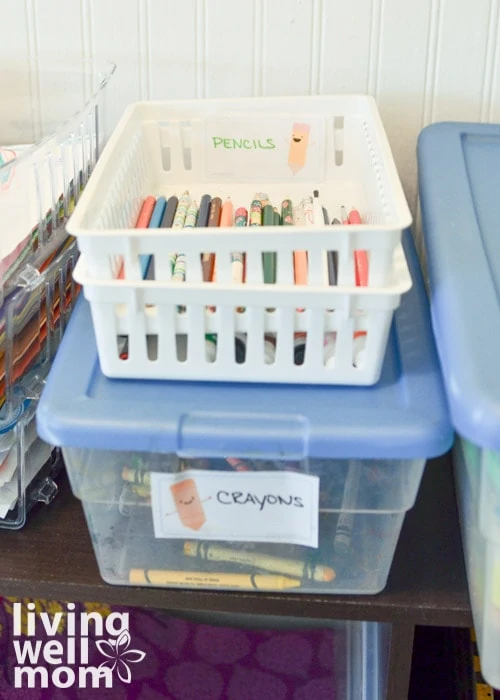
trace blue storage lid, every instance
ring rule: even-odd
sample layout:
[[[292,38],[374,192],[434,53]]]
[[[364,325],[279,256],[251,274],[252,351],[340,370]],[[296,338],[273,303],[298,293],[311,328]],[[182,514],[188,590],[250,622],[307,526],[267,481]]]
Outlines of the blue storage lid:
[[[413,280],[412,290],[405,295],[393,326],[381,380],[375,387],[364,388],[156,381],[112,380],[105,378],[100,370],[88,303],[81,298],[78,302],[50,373],[38,407],[38,432],[43,439],[54,445],[100,449],[149,451],[211,456],[225,454],[295,457],[386,458],[425,458],[439,455],[450,448],[452,435],[428,313],[428,303],[411,235],[407,230],[404,240]]]
[[[419,136],[418,151],[421,206],[430,280],[432,318],[453,424],[458,433],[485,448],[500,450],[500,307],[499,299],[500,271],[500,126],[457,123],[443,123],[427,127]]]

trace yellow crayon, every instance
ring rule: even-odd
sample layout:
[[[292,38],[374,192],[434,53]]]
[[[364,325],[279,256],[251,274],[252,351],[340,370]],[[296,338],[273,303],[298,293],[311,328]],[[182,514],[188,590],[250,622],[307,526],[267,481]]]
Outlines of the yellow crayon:
[[[122,471],[122,476],[123,480],[129,482],[129,483],[150,485],[150,474],[148,471],[140,469],[135,469],[125,466]]]
[[[133,485],[132,488],[133,492],[137,495],[145,498],[150,496],[150,487],[145,485]]]
[[[314,565],[303,561],[283,558],[258,552],[227,548],[202,542],[186,541],[184,545],[184,554],[191,557],[197,557],[204,560],[230,562],[253,567],[259,569],[310,580],[325,582],[329,582],[335,579],[335,572],[332,568],[318,564]]]
[[[301,583],[299,579],[294,579],[279,575],[266,575],[234,574],[223,572],[199,572],[144,569],[131,569],[129,576],[129,582],[134,585],[173,586],[188,588],[220,588],[270,590],[283,590],[300,587]]]

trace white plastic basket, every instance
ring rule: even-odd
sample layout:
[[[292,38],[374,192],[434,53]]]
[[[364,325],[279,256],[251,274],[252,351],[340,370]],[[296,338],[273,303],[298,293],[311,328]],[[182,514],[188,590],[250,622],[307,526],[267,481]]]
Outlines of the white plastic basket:
[[[394,309],[412,284],[400,242],[402,232],[412,221],[374,100],[363,96],[160,102],[133,104],[124,115],[102,155],[67,227],[76,236],[82,254],[74,275],[90,301],[102,370],[109,377],[335,384],[374,384],[379,378]],[[132,229],[145,196],[180,196],[185,189],[198,201],[204,193],[231,198],[236,206],[249,206],[255,192],[267,192],[270,200],[279,206],[284,197],[297,201],[318,188],[322,204],[333,219],[343,205],[359,209],[364,225],[309,227],[196,228],[187,230]],[[288,164],[291,134],[295,123],[309,124],[309,146],[303,168],[293,173]],[[308,285],[293,286],[293,251],[308,250]],[[367,250],[369,261],[368,287],[355,287],[354,251]],[[186,282],[171,282],[170,255],[181,250],[187,257]],[[263,284],[262,252],[277,253],[277,284]],[[217,282],[203,282],[200,256],[207,251],[217,254]],[[231,252],[245,252],[246,283],[232,283]],[[327,250],[338,252],[338,285],[329,287],[323,260]],[[154,255],[155,280],[141,280],[140,255]],[[298,342],[306,346],[302,364],[295,364],[294,351]],[[114,279],[117,258],[124,261],[125,279]],[[206,334],[216,334],[216,352],[207,351]],[[244,361],[235,352],[235,341],[245,346]],[[119,359],[125,337],[128,348],[127,359]],[[271,359],[266,352],[266,337],[274,347]],[[275,148],[259,148],[270,141]]]

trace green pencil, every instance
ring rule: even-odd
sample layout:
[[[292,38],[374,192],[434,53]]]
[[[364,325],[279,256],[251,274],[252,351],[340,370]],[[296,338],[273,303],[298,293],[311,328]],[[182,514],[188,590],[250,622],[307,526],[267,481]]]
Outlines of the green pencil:
[[[276,284],[276,253],[268,252],[264,252],[262,256],[264,276],[264,284]],[[272,226],[276,223],[274,217],[275,213],[272,204],[268,204],[263,207],[262,214],[262,222],[264,226]]]

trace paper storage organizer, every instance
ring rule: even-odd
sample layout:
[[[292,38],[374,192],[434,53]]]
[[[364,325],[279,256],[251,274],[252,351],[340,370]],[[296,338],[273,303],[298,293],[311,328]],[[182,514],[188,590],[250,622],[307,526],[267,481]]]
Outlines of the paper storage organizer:
[[[40,270],[28,264],[18,275],[16,289],[11,292],[0,309],[0,410],[6,418],[26,399],[39,395],[43,379],[47,373],[67,324],[79,289],[73,280],[72,274],[78,255],[76,241],[70,237],[55,258]]]
[[[428,127],[419,138],[419,159],[422,218],[428,263],[433,325],[453,424],[457,434],[454,456],[457,487],[469,587],[483,675],[490,685],[500,689],[500,375],[498,371],[500,352],[500,306],[498,293],[500,278],[500,248],[498,236],[500,209],[496,185],[500,171],[500,128],[494,125],[447,123]]]
[[[412,264],[413,288],[396,314],[381,382],[371,389],[277,385],[272,388],[257,385],[111,380],[101,374],[88,303],[80,297],[46,383],[37,414],[39,434],[51,444],[61,445],[73,491],[83,504],[101,574],[108,583],[332,593],[376,593],[384,588],[405,513],[414,503],[426,459],[448,450],[452,437],[428,319],[425,294],[414,249],[407,234],[408,253]]]
[[[126,378],[332,384],[374,384],[379,378],[394,309],[411,284],[400,240],[411,219],[375,102],[367,96],[335,96],[139,103],[128,108],[107,145],[86,190],[68,224],[68,230],[77,237],[82,254],[75,273],[90,302],[101,366],[106,377]],[[186,189],[197,202],[204,193],[226,197],[249,208],[255,191],[264,191],[275,205],[287,197],[295,201],[318,188],[322,204],[332,218],[339,215],[341,204],[359,209],[364,224],[345,226],[315,226],[194,228],[189,230],[133,228],[144,197],[181,195]],[[293,251],[308,251],[308,285],[293,285]],[[367,251],[369,270],[367,287],[356,287],[354,265],[355,251]],[[217,282],[203,282],[200,257],[207,250],[216,254]],[[236,249],[245,255],[246,283],[232,283],[231,254]],[[186,278],[182,285],[173,281],[170,257],[180,251],[186,255]],[[276,254],[276,284],[264,284],[261,257],[268,251]],[[324,269],[327,252],[337,253],[337,285],[330,285]],[[154,262],[154,279],[142,280],[140,258],[149,255]],[[303,362],[294,362],[294,333],[305,333]],[[206,334],[216,338],[216,355],[206,352]],[[265,341],[271,337],[276,352],[266,362]],[[335,346],[327,358],[323,349],[327,336]],[[301,146],[300,169],[292,149]],[[120,350],[124,337],[129,347],[126,356]],[[118,270],[123,270],[123,279],[116,279]],[[235,354],[235,343],[244,349]]]
[[[106,87],[114,69],[113,65],[106,66],[100,72],[87,64],[55,61],[50,67],[44,68],[27,61],[22,63],[7,63],[0,71],[0,89],[2,96],[2,108],[0,116],[0,243],[0,300],[16,285],[17,275],[27,263],[39,262],[55,251],[66,236],[64,225],[95,165],[104,141],[103,131]],[[88,99],[84,99],[82,87],[86,83]]]
[[[10,62],[0,69],[0,87],[2,94],[2,108],[0,116],[0,458],[0,527],[21,527],[32,504],[39,499],[49,501],[58,489],[51,479],[59,471],[60,453],[38,439],[33,415],[42,384],[68,321],[78,289],[71,279],[78,253],[75,240],[66,233],[65,224],[98,158],[104,139],[103,133],[106,87],[115,67],[110,65],[100,72],[81,63],[55,62],[45,69],[28,59],[23,63]]]
[[[37,400],[26,400],[9,421],[0,421],[0,528],[15,529],[21,528],[25,523],[27,514],[37,502],[49,503],[57,493],[56,479],[62,467],[62,461],[59,449],[54,448],[43,441],[37,436],[35,413]]]

